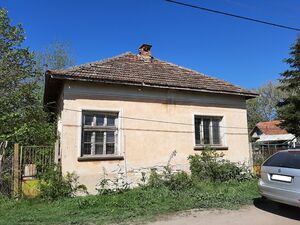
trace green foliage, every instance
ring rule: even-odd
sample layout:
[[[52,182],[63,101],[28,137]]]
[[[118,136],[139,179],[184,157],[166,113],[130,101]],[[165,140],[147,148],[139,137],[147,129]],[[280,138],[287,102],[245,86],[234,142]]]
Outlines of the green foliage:
[[[190,168],[193,180],[200,181],[204,181],[221,182],[234,180],[239,181],[243,181],[251,178],[251,173],[247,170],[246,166],[237,164],[224,159],[223,158],[224,155],[209,149],[205,149],[207,150],[202,151],[200,155],[190,155],[189,158]]]
[[[183,171],[172,173],[170,167],[165,167],[162,173],[160,174],[154,169],[151,170],[151,174],[150,174],[148,182],[146,186],[153,188],[166,187],[172,191],[176,191],[184,189],[189,187],[192,185],[192,181],[190,177],[187,173]]]
[[[43,111],[43,107],[41,99],[41,89],[39,85],[39,80],[41,80],[42,74],[37,68],[33,53],[27,48],[22,47],[25,36],[24,31],[21,25],[12,26],[6,10],[0,7],[0,97],[0,139],[23,144],[33,144],[37,145],[41,144],[45,145],[50,144],[55,140],[54,125],[49,122],[49,117],[47,113]]]
[[[48,170],[39,176],[40,180],[41,180],[39,190],[40,188],[40,197],[43,199],[50,200],[54,200],[67,197],[73,197],[79,192],[87,193],[87,189],[84,185],[80,184],[79,185],[78,179],[79,177],[74,173],[67,173],[66,176],[62,176],[58,166],[54,166],[49,168],[48,169]]]
[[[71,53],[71,48],[69,43],[65,42],[58,41],[54,41],[47,47],[41,52],[36,52],[36,57],[37,65],[40,71],[44,73],[47,69],[56,70],[61,69],[73,66],[74,64],[74,60]]]
[[[100,180],[96,187],[96,191],[97,191],[99,195],[109,194],[112,193],[121,193],[126,191],[129,189],[129,185],[126,180],[126,179],[123,174],[119,174],[119,176],[118,176],[113,179],[108,179],[104,177],[104,178]]]
[[[289,132],[296,135],[298,137],[300,137],[300,38],[299,36],[296,42],[291,48],[290,57],[284,61],[289,64],[290,68],[281,74],[280,85],[280,89],[287,92],[287,97],[282,101],[278,105],[278,116],[282,121],[281,126]]]
[[[259,96],[253,99],[247,100],[247,112],[248,126],[251,130],[255,127],[258,122],[265,121],[269,121],[273,120],[277,118],[277,107],[278,102],[285,98],[286,95],[284,91],[278,89],[278,84],[274,83],[270,81],[259,88],[254,90],[255,91],[259,94]]]
[[[39,224],[44,225],[49,224],[121,224],[148,221],[156,216],[183,210],[206,208],[221,208],[236,209],[246,204],[252,204],[254,198],[260,197],[257,191],[257,180],[254,179],[243,182],[215,183],[205,182],[201,182],[179,191],[173,191],[164,186],[157,188],[147,188],[141,187],[129,190],[122,193],[112,193],[108,195],[101,195],[59,199],[57,201],[45,202],[38,199],[30,200],[11,201],[0,205],[0,224],[8,224],[12,225],[27,224]]]

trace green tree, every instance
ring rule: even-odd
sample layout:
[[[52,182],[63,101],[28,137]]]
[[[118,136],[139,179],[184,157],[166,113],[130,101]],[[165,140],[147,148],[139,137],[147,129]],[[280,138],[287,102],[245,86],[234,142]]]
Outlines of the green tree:
[[[261,121],[270,121],[276,119],[277,119],[277,109],[276,107],[279,101],[281,101],[285,96],[285,92],[279,89],[278,88],[278,84],[275,83],[271,81],[269,81],[269,82],[259,88],[254,90],[255,91],[259,94],[259,96],[253,99],[248,100],[247,103],[247,108],[248,126],[250,129],[254,128],[257,123]]]
[[[298,37],[295,44],[291,47],[290,58],[283,60],[291,67],[285,71],[281,74],[280,85],[280,89],[287,92],[287,97],[282,101],[278,105],[278,117],[282,120],[281,127],[285,128],[289,132],[300,138],[300,37]]]
[[[72,49],[69,43],[67,42],[57,41],[55,41],[51,43],[42,51],[36,53],[36,59],[39,70],[44,73],[46,70],[51,69],[56,70],[65,68],[73,66],[75,61],[72,55]]]
[[[9,141],[18,142],[22,144],[46,144],[54,141],[55,137],[53,124],[48,122],[48,114],[44,112],[40,94],[40,89],[38,82],[42,75],[37,68],[33,53],[27,48],[22,47],[25,36],[24,30],[20,24],[16,26],[12,26],[6,10],[0,7],[0,97],[0,139]]]

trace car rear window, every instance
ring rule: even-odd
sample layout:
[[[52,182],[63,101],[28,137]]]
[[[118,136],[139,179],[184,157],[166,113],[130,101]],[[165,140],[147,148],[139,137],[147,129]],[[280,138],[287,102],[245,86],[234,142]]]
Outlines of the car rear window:
[[[289,168],[300,169],[300,151],[294,151],[293,150],[289,151],[279,152],[270,157],[263,165],[263,166],[278,167],[284,167]]]

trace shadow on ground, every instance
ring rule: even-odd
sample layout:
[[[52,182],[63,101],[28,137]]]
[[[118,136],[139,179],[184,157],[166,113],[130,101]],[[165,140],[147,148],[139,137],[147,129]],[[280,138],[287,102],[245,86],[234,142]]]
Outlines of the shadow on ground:
[[[259,198],[255,198],[253,201],[254,206],[259,209],[264,211],[278,215],[284,217],[295,220],[300,221],[300,208],[287,205],[279,203],[274,202],[270,200]]]

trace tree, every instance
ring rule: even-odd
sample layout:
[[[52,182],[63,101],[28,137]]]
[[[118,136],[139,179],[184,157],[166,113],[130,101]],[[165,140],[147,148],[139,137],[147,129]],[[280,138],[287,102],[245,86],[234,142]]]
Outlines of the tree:
[[[269,121],[273,120],[277,118],[277,109],[276,107],[279,101],[281,101],[285,96],[285,92],[279,89],[278,88],[278,84],[275,83],[271,81],[259,88],[254,90],[255,91],[259,94],[259,96],[253,99],[248,100],[247,103],[247,108],[248,126],[250,129],[254,128],[257,123],[263,121]]]
[[[25,36],[24,30],[20,24],[16,26],[12,26],[6,10],[0,7],[0,97],[0,139],[14,142],[18,142],[22,144],[47,144],[53,142],[55,138],[54,131],[54,125],[48,122],[48,114],[44,112],[40,94],[40,88],[37,81],[43,76],[37,68],[33,53],[27,48],[22,47]]]
[[[50,45],[46,47],[44,51],[38,52],[36,54],[36,59],[39,70],[43,73],[48,69],[51,69],[56,70],[61,69],[75,65],[74,64],[74,60],[71,54],[72,50],[69,43],[67,42],[55,41],[51,43],[50,44]]]
[[[282,121],[280,126],[300,138],[300,38],[299,36],[296,42],[291,48],[290,58],[283,60],[291,67],[285,71],[281,74],[280,85],[280,89],[287,92],[287,97],[283,100],[279,102],[278,107],[278,116]]]

